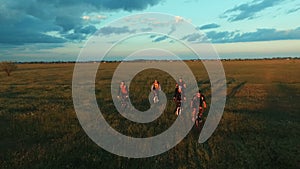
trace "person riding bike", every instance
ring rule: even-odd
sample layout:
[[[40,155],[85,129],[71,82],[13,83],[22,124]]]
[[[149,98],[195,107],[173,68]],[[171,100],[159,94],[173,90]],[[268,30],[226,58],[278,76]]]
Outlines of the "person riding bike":
[[[186,88],[186,84],[181,77],[180,77],[177,83],[176,84],[175,88],[179,88],[177,87],[181,86],[181,89],[182,95],[185,97],[182,99],[186,100],[185,94]]]
[[[197,123],[196,124],[198,127],[198,123],[201,123],[202,122],[202,118],[204,110],[207,106],[205,99],[205,97],[201,92],[201,90],[199,90],[194,96],[191,101],[191,105],[190,105],[193,110],[192,115],[192,120]],[[197,106],[198,104],[198,108]],[[198,110],[198,114],[197,112]]]
[[[117,98],[122,100],[121,101],[122,106],[127,106],[128,101],[129,99],[128,90],[127,86],[124,81],[121,81],[118,92],[118,94]]]
[[[153,96],[153,101],[154,103],[158,103],[159,101],[159,92],[161,91],[161,87],[159,82],[156,80],[155,79],[151,87],[151,91],[153,92],[154,98]]]
[[[176,107],[174,111],[176,115],[180,115],[181,114],[182,106],[182,102],[184,99],[182,101],[182,98],[185,98],[184,93],[182,91],[182,86],[177,86],[175,89],[175,94],[174,92],[173,100],[175,101]]]
[[[177,86],[182,86],[182,92],[184,93],[186,88],[186,84],[181,77],[180,77],[177,83],[179,85]]]

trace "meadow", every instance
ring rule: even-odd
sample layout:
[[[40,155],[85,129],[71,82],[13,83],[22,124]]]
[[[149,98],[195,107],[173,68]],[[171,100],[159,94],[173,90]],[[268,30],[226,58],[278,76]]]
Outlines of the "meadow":
[[[220,168],[284,168],[295,169],[300,168],[300,148],[299,144],[300,136],[300,68],[300,59],[275,59],[273,60],[266,60],[222,61],[226,74],[227,92],[227,99],[223,116],[216,130],[208,141],[202,144],[197,143],[200,131],[194,127],[190,132],[177,146],[160,155],[152,157],[139,159],[122,157],[109,153],[98,146],[88,137],[79,124],[73,105],[72,96],[72,76],[74,63],[47,64],[18,64],[18,69],[9,76],[0,71],[0,169],[22,168],[26,169],[81,168],[133,168],[178,168],[182,169],[193,168],[215,169]],[[159,80],[168,99],[167,107],[162,115],[155,121],[145,124],[137,124],[122,117],[114,107],[110,93],[110,79],[119,63],[102,63],[97,75],[95,92],[99,106],[109,124],[121,133],[135,137],[146,137],[153,136],[162,132],[172,125],[176,118],[173,112],[174,106],[172,99],[175,82],[167,73],[154,69],[145,70],[136,75],[130,85],[130,99],[136,108],[143,111],[150,107],[148,98],[150,85],[155,78]],[[199,86],[207,97],[208,105],[210,104],[210,82],[201,61],[186,61],[187,65],[192,69]]]

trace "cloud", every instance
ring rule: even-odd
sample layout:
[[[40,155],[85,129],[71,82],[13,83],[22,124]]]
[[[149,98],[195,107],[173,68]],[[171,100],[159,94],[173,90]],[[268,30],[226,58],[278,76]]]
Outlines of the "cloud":
[[[169,30],[168,35],[170,35],[177,30],[176,28],[178,24],[184,22],[185,21],[183,17],[179,16],[175,16],[175,22],[170,22],[169,26],[170,25],[171,25],[170,32]]]
[[[21,19],[14,22],[15,23],[7,24],[2,24],[0,28],[0,43],[5,44],[15,44],[13,45],[28,43],[62,43],[67,41],[61,37],[51,36],[53,35],[48,35],[47,32],[54,31],[61,31],[61,28],[48,22],[45,22],[38,19],[30,16],[26,16]]]
[[[109,26],[105,27],[104,27],[100,29],[97,33],[97,35],[104,35],[119,34],[130,33],[134,33],[137,31],[135,30],[131,30],[127,27],[129,26],[118,27],[114,27]]]
[[[300,10],[300,7],[296,7],[298,8],[294,8],[287,11],[287,14],[290,14],[296,12]]]
[[[184,20],[184,18],[180,16],[175,16],[175,23],[183,22]]]
[[[70,33],[72,34],[68,34],[64,35],[64,37],[70,40],[79,41],[79,42],[85,39],[87,37],[85,35],[78,33]]]
[[[207,24],[202,26],[197,29],[201,30],[205,30],[208,29],[219,28],[220,26],[220,25],[213,23],[211,24]]]
[[[116,10],[122,9],[123,10],[128,11],[137,10],[141,10],[145,9],[150,6],[153,6],[159,3],[161,1],[159,0],[88,0],[86,1],[90,2],[96,6],[100,7],[99,8],[103,7],[107,9]]]
[[[75,34],[76,33],[87,34],[92,34],[96,32],[97,30],[97,28],[95,26],[91,25],[88,26],[80,27],[74,29]]]
[[[234,36],[237,33],[235,32],[231,32],[225,31],[219,32],[213,31],[209,31],[211,32],[207,32],[206,35],[209,40],[214,43],[226,43],[233,42]]]
[[[141,31],[144,32],[149,32],[153,30],[151,27],[146,27],[148,28],[141,28]]]
[[[172,24],[171,29],[168,33],[168,35],[170,35],[174,32],[176,31],[176,25],[174,24]]]
[[[227,20],[231,22],[249,19],[252,19],[256,17],[258,13],[268,8],[272,7],[281,3],[285,1],[286,0],[254,0],[250,3],[245,3],[228,10],[223,13],[223,17],[222,15],[221,18],[227,18]]]
[[[43,43],[43,38],[45,43],[54,43],[68,41],[75,39],[87,37],[87,32],[92,34],[95,30],[87,30],[77,31],[79,29],[95,23],[99,24],[106,16],[99,14],[99,12],[124,10],[125,11],[142,10],[148,8],[146,7],[157,5],[161,0],[83,0],[25,0],[16,0],[12,1],[1,1],[0,10],[0,26],[1,43],[13,44],[26,43]],[[55,36],[49,35],[46,33],[52,31],[58,31],[61,36]],[[10,35],[9,39],[4,40],[3,35],[6,36],[6,34]],[[75,32],[77,33],[70,34],[70,32]]]
[[[157,35],[151,35],[148,37],[152,39],[157,37]]]
[[[100,20],[108,18],[106,17],[108,16],[101,15],[97,15],[96,18]]]
[[[251,32],[241,33],[237,31],[233,32],[223,31],[225,32],[220,32],[212,31],[207,33],[206,36],[214,43],[224,43],[245,42],[265,41],[286,40],[300,40],[300,27],[295,29],[290,30],[286,30],[266,29],[258,29],[254,32]]]
[[[15,30],[14,35],[9,34],[12,32],[9,30],[5,30],[1,29],[0,32],[0,43],[5,44],[24,45],[22,44],[29,43],[62,43],[66,42],[66,40],[62,38],[52,36],[41,33],[35,32],[30,32],[22,31],[16,32]]]
[[[99,23],[103,20],[107,19],[107,16],[98,14],[99,13],[90,13],[86,14],[81,17],[82,19],[83,20],[87,23],[95,23],[95,24]]]
[[[168,39],[168,36],[161,36],[153,40],[153,42],[160,42],[164,40]]]
[[[84,40],[89,36],[87,35],[94,34],[97,30],[97,28],[95,26],[91,25],[87,26],[79,27],[74,28],[74,29],[73,33],[70,33],[62,34],[63,37],[69,40],[80,41]]]
[[[181,40],[185,40],[189,42],[196,43],[204,42],[205,39],[204,38],[201,34],[197,33],[195,33],[187,35],[182,38],[181,39]]]

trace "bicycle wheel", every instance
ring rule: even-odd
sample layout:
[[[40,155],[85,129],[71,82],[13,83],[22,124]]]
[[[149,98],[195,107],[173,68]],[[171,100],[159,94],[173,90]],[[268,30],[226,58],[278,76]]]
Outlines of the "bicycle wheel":
[[[181,107],[177,107],[176,110],[175,114],[178,116],[179,115],[180,115],[182,110]]]
[[[153,101],[154,103],[158,103],[159,101],[158,96],[154,96]]]

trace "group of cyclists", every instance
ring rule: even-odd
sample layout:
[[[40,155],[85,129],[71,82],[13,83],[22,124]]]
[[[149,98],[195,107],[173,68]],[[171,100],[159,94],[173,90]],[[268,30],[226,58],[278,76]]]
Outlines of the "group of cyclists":
[[[205,100],[205,96],[202,94],[200,90],[193,96],[193,97],[190,102],[190,106],[192,110],[192,121],[198,126],[202,121],[203,117],[203,113],[207,106],[207,104]],[[174,112],[177,116],[181,114],[182,110],[182,106],[183,102],[186,102],[185,89],[186,91],[186,84],[181,77],[180,79],[179,77],[178,81],[175,86],[175,90],[174,92],[173,99],[176,105]],[[129,95],[128,88],[124,81],[123,80],[120,84],[118,94],[118,98],[121,99],[122,106],[124,104],[128,105],[126,104],[129,100]],[[153,94],[153,103],[156,103],[155,104],[159,102],[159,94],[161,90],[161,86],[158,80],[154,80],[154,81],[151,86],[151,91]]]

